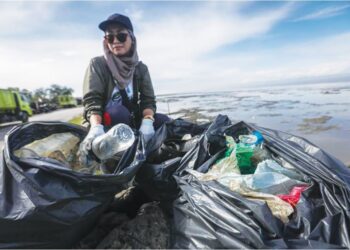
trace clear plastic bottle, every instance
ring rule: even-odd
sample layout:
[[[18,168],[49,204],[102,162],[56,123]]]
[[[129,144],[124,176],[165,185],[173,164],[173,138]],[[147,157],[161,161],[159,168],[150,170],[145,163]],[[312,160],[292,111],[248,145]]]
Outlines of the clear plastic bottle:
[[[255,167],[261,162],[268,159],[271,159],[271,155],[270,154],[265,147],[264,143],[262,143],[258,145],[254,148],[253,156],[252,154],[251,161],[252,163]]]
[[[251,134],[245,135],[239,135],[239,139],[240,143],[242,143],[248,145],[257,145],[262,143],[264,139],[261,133],[257,131],[253,131]]]
[[[239,135],[239,142],[243,144],[250,145],[254,145],[256,144],[258,139],[255,135],[250,134],[248,135]]]
[[[92,143],[92,150],[96,157],[102,161],[112,158],[116,154],[123,151],[127,150],[134,142],[135,138],[134,134],[132,130],[128,125],[124,124],[118,124],[113,127],[106,133],[96,138]]]

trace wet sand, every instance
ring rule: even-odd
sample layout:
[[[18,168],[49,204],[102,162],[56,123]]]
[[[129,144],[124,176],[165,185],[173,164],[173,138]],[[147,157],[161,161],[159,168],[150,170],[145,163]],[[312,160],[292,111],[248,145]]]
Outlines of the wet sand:
[[[233,121],[242,121],[254,123],[260,126],[275,129],[306,138],[310,141],[350,166],[350,84],[328,85],[322,85],[309,85],[285,88],[277,87],[273,89],[259,89],[243,90],[228,92],[217,92],[201,94],[199,93],[179,94],[159,96],[157,100],[158,111],[169,115],[173,118],[181,118],[189,120],[193,122],[200,123],[211,121],[219,114],[227,115]]]

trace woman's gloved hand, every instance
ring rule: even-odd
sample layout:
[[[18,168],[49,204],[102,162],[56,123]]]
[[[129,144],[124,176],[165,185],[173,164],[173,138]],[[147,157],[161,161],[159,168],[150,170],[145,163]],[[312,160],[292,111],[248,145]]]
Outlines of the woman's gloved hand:
[[[105,134],[103,125],[102,124],[98,124],[96,125],[91,127],[87,135],[84,139],[79,148],[79,159],[82,164],[86,166],[89,166],[91,161],[91,157],[89,157],[89,151],[91,150],[92,142],[95,138],[101,135]]]
[[[148,118],[144,118],[142,121],[139,131],[142,133],[145,141],[147,143],[152,136],[153,136],[155,132],[153,124],[153,120]]]

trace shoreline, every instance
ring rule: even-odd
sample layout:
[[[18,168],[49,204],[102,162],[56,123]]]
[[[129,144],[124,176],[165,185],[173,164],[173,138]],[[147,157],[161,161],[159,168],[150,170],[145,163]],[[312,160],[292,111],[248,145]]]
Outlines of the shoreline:
[[[302,122],[298,124],[297,132],[298,130],[302,133],[306,133],[314,135],[320,134],[318,133],[322,132],[326,132],[334,129],[338,129],[338,127],[333,125],[327,125],[327,122],[333,117],[329,116],[318,116],[320,117],[308,118],[304,118]],[[179,110],[168,114],[173,118],[181,118],[190,121],[194,123],[201,124],[208,122],[212,122],[216,116],[212,116],[205,113],[211,110],[205,110],[197,108],[187,109],[183,108]],[[344,161],[334,155],[320,145],[310,140],[310,142],[314,144],[318,147],[324,150],[324,151],[338,159],[348,167],[350,167],[350,160]],[[302,137],[308,140],[305,136],[294,134],[296,133],[290,133],[296,136]],[[233,123],[239,121],[231,120]],[[280,130],[283,132],[288,132],[286,131]]]

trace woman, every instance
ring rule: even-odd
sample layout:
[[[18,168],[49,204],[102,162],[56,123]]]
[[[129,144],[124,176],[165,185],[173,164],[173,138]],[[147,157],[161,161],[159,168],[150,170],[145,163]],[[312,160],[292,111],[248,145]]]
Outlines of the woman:
[[[154,134],[154,130],[170,119],[165,115],[155,113],[156,111],[156,102],[150,75],[147,66],[138,59],[136,39],[133,33],[133,27],[129,18],[120,14],[114,14],[98,26],[105,34],[103,44],[104,52],[104,56],[96,57],[92,59],[85,75],[83,92],[84,118],[90,125],[90,129],[81,146],[83,153],[88,154],[93,139],[105,133],[105,130],[119,123],[124,123],[141,131],[146,141]]]

